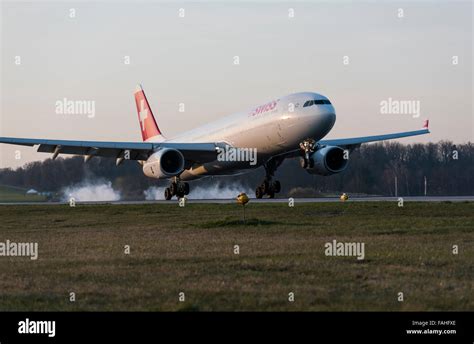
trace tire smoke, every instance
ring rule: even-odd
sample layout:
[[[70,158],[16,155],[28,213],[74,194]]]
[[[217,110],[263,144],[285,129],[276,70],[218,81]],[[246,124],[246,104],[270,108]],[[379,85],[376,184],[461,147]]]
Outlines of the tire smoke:
[[[117,201],[121,199],[121,196],[119,192],[113,189],[111,181],[105,182],[95,182],[85,181],[78,184],[64,188],[62,191],[63,196],[62,201],[68,202],[71,197],[80,202],[107,201]]]
[[[250,198],[254,198],[254,193],[249,187],[243,186],[240,184],[225,184],[217,183],[212,185],[200,186],[196,186],[190,185],[190,194],[186,196],[189,199],[232,199],[237,197],[240,193],[245,192]],[[148,200],[164,200],[164,192],[166,187],[151,187],[144,191],[145,199]]]

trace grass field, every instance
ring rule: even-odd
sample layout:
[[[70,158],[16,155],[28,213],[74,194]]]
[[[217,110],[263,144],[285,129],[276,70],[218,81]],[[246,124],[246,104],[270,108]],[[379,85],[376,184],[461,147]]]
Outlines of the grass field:
[[[1,232],[0,241],[39,242],[39,258],[35,262],[25,257],[0,257],[0,310],[145,310],[149,311],[262,310],[344,311],[351,310],[474,310],[474,203],[407,203],[400,209],[395,202],[338,203],[296,204],[293,209],[284,204],[249,204],[246,211],[247,225],[241,223],[242,209],[234,204],[190,204],[181,209],[177,204],[117,205],[79,205],[74,208],[64,205],[0,206]],[[333,240],[365,243],[365,260],[358,260],[354,257],[330,257],[325,255],[324,244]],[[69,302],[69,292],[76,292],[76,302]],[[179,292],[185,292],[185,302],[178,302]],[[453,245],[459,245],[459,255],[452,254]],[[399,291],[404,293],[404,302],[397,301]],[[124,253],[124,245],[130,245],[130,255]],[[294,303],[288,300],[290,291],[294,293]],[[239,245],[240,254],[234,254],[234,245]]]
[[[36,202],[45,201],[45,197],[38,195],[26,195],[26,190],[23,189],[0,185],[0,202]]]

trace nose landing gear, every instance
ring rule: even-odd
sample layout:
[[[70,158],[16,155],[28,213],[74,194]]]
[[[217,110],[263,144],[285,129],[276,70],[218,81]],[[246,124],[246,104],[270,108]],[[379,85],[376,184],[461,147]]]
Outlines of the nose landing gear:
[[[316,142],[314,139],[308,138],[300,143],[300,148],[304,154],[302,162],[302,166],[305,170],[307,168],[312,168],[314,167],[314,163],[312,159],[310,159],[310,155],[316,150]]]

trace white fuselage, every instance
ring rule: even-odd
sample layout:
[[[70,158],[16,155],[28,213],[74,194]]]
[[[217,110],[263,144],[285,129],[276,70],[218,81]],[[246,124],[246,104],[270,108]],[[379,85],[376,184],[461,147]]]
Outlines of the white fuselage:
[[[210,175],[225,175],[236,174],[260,166],[273,156],[296,150],[304,139],[311,138],[317,141],[323,138],[333,127],[336,117],[334,107],[330,104],[313,105],[304,107],[305,102],[313,100],[329,100],[325,97],[316,93],[306,92],[292,94],[255,107],[247,111],[234,114],[183,133],[171,139],[166,140],[166,142],[186,142],[190,143],[209,142],[223,142],[233,147],[256,149],[257,155],[257,164],[251,164],[247,161],[216,161],[192,167],[184,171],[179,178],[183,180],[191,180]]]

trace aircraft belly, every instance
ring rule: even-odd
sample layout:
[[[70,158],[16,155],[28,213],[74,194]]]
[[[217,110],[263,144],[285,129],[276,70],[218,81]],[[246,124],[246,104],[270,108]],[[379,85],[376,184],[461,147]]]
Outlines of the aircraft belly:
[[[184,181],[189,180],[193,180],[212,175],[231,175],[240,174],[248,172],[252,169],[258,168],[264,161],[257,158],[257,161],[255,165],[251,165],[247,160],[246,162],[240,161],[216,161],[193,167],[189,169],[184,171],[179,177]]]

